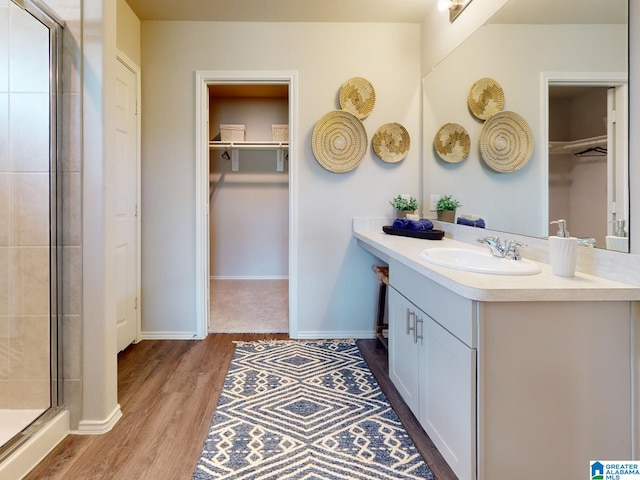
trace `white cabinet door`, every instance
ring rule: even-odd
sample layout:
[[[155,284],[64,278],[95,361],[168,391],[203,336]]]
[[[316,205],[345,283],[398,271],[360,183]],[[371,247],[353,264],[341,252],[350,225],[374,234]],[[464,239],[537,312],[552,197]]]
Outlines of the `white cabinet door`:
[[[419,402],[418,398],[419,386],[419,345],[414,337],[416,322],[416,307],[394,289],[390,287],[389,292],[389,373],[391,380],[410,409],[418,416]]]
[[[422,349],[420,363],[423,368],[420,379],[424,390],[420,396],[420,411],[419,418],[423,427],[447,462],[461,480],[476,479],[476,352],[458,339],[429,317],[424,317],[424,345]]]

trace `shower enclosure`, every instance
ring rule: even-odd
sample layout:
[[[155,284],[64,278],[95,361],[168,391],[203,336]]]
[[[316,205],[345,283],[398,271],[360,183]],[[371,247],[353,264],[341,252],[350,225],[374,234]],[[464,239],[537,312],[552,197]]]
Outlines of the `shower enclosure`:
[[[59,315],[60,282],[58,238],[59,198],[60,191],[57,173],[59,142],[56,128],[59,124],[58,91],[58,48],[61,27],[40,4],[26,0],[0,0],[0,461],[33,433],[55,413],[60,406]]]

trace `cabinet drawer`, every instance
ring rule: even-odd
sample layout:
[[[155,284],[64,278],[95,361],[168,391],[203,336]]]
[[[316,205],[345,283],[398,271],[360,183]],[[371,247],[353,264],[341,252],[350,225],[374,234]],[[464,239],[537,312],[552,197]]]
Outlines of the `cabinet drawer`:
[[[462,297],[406,266],[394,260],[389,261],[389,275],[390,283],[409,300],[426,313],[437,322],[470,347],[476,348],[475,310],[477,304],[473,301]]]

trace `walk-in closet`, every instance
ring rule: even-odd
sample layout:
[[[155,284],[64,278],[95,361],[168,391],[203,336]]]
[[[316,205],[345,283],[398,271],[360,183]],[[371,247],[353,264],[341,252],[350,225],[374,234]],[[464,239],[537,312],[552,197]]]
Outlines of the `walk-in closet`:
[[[609,88],[605,87],[553,86],[549,90],[549,219],[553,220],[562,218],[567,220],[571,235],[586,239],[593,239],[596,246],[604,248],[608,225],[607,208],[608,203],[607,194],[608,183],[607,178],[608,114],[607,97]],[[555,230],[550,226],[550,234],[555,235]]]
[[[210,301],[209,332],[222,333],[239,333],[256,332],[263,333],[288,332],[289,324],[288,302],[289,210],[289,173],[288,142],[289,93],[287,84],[255,84],[225,85],[209,85],[209,253]]]

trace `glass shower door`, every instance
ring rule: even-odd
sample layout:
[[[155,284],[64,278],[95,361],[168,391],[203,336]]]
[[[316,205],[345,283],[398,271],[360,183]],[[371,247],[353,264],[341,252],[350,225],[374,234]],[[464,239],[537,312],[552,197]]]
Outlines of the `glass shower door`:
[[[57,201],[57,142],[56,138],[57,84],[56,24],[37,8],[26,1],[23,8],[8,0],[0,0],[0,447],[21,437],[26,428],[57,404],[57,346],[58,342],[57,319]]]

